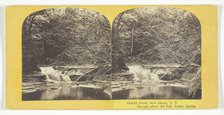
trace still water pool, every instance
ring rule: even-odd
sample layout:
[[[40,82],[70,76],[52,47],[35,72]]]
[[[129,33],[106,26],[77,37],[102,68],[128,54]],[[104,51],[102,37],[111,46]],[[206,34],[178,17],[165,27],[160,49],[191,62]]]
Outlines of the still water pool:
[[[149,66],[144,67],[140,66],[129,66],[129,71],[128,75],[133,73],[133,80],[118,80],[106,81],[98,80],[101,82],[92,81],[76,82],[71,80],[68,76],[70,74],[78,74],[82,75],[86,71],[90,71],[87,69],[79,69],[72,71],[63,72],[56,69],[56,70],[52,67],[42,67],[41,72],[47,76],[47,79],[43,82],[29,81],[23,82],[22,91],[22,99],[25,100],[99,100],[122,99],[201,99],[201,90],[198,90],[194,96],[190,95],[188,85],[184,84],[184,82],[180,80],[164,81],[159,79],[159,75],[166,74],[174,70],[179,66],[168,67],[157,66],[153,67]]]
[[[114,90],[110,90],[110,86],[106,87],[98,85],[90,85],[92,84],[85,85],[81,85],[83,84],[78,85],[74,83],[57,83],[49,84],[37,83],[32,85],[28,84],[24,84],[23,88],[23,92],[22,96],[23,100],[100,100],[121,99],[190,99],[194,98],[195,99],[199,99],[200,97],[200,90],[196,96],[194,97],[188,94],[188,88],[184,87],[169,86],[162,85],[164,86],[145,86],[141,87],[133,85],[134,86],[129,86],[125,88],[119,88]]]
[[[107,95],[106,89],[102,86],[98,85],[85,84],[87,85],[72,83],[53,83],[45,84],[41,83],[39,83],[34,84],[23,84],[23,96],[22,94],[23,100],[106,100],[111,99],[110,95],[108,93]]]

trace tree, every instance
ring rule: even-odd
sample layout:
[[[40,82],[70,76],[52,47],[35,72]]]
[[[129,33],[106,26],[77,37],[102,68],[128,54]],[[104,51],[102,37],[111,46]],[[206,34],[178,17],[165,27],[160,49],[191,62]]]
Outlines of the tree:
[[[115,68],[119,68],[117,62],[123,64],[123,63],[130,64],[170,64],[168,63],[185,64],[194,63],[193,59],[196,55],[200,54],[201,34],[201,30],[200,23],[197,18],[191,13],[187,11],[173,8],[137,8],[122,12],[116,17],[113,23],[112,34],[113,39],[112,42],[112,49],[113,53],[112,62],[114,62]],[[122,61],[124,62],[119,62],[118,60]]]
[[[36,62],[35,65],[80,65],[91,64],[98,65],[102,64],[106,65],[111,63],[110,55],[111,51],[110,45],[111,39],[110,25],[108,20],[104,16],[99,13],[92,10],[83,9],[79,8],[55,8],[51,9],[47,9],[36,12],[28,16],[24,22],[23,27],[23,31],[22,35],[23,41],[22,47],[23,47],[23,65],[24,70],[32,64],[26,62],[26,57],[29,57],[30,54],[32,58],[31,60],[37,60],[37,64]]]

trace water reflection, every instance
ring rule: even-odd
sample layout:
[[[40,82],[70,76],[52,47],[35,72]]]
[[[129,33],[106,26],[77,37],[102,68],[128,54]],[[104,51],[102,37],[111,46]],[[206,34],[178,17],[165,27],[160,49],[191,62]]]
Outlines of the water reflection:
[[[105,93],[103,88],[95,87],[95,88],[80,86],[72,84],[60,84],[60,86],[58,87],[51,86],[47,89],[38,90],[30,92],[24,92],[23,95],[23,100],[106,100],[110,99],[110,97],[106,92]]]
[[[195,95],[189,94],[189,87],[187,83],[182,80],[172,80],[168,81],[160,80],[159,77],[161,75],[167,74],[175,70],[179,65],[167,67],[159,66],[129,66],[129,73],[125,73],[117,74],[113,77],[124,78],[122,79],[115,79],[111,81],[94,81],[76,82],[69,80],[65,80],[63,75],[59,72],[55,70],[52,72],[52,68],[45,68],[41,70],[47,75],[50,80],[46,80],[43,82],[23,82],[23,100],[98,100],[121,99],[201,99],[201,89],[198,89]],[[125,79],[131,77],[131,73],[133,75],[133,79]],[[58,82],[50,82],[55,79]],[[52,75],[52,73],[57,73],[57,74]],[[61,81],[61,75],[63,79]]]
[[[150,87],[146,88],[138,87],[131,89],[122,90],[113,92],[112,95],[113,99],[187,99],[192,98],[188,93],[188,88],[183,87],[165,86],[161,86],[157,87],[156,86],[149,88]],[[198,96],[193,98],[199,98],[200,96],[201,95],[196,95]]]
[[[107,100],[111,99],[111,97],[103,88],[99,88],[95,87],[96,88],[78,86],[73,84],[60,84],[60,87],[52,85],[53,86],[44,86],[46,87],[50,87],[46,89],[33,90],[35,89],[39,89],[37,88],[32,89],[32,88],[26,90],[30,90],[32,92],[23,92],[23,100]],[[195,98],[188,94],[188,88],[184,87],[166,86],[154,86],[152,87],[133,87],[128,89],[128,88],[115,91],[112,92],[112,99],[190,99],[194,98],[195,99],[199,99],[201,93],[198,93]]]

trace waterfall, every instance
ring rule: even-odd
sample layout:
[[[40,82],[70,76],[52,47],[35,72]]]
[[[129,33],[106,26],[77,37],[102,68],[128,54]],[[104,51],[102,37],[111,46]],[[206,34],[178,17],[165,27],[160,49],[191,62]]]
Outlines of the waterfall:
[[[62,81],[67,82],[72,80],[70,78],[69,75],[65,74],[63,74],[59,71],[56,70],[52,67],[40,67],[41,71],[41,73],[45,74],[46,76],[46,81]]]
[[[153,80],[154,81],[158,81],[159,79],[158,75],[156,74],[158,73],[154,73],[149,69],[147,69],[140,66],[142,65],[135,65],[133,66],[127,66],[129,67],[129,71],[134,74],[135,80],[140,80],[144,82],[145,81]]]
[[[127,66],[129,67],[129,71],[134,74],[135,80],[148,81],[149,79],[149,77],[147,71],[142,69],[143,68],[139,65],[134,65],[136,66]]]

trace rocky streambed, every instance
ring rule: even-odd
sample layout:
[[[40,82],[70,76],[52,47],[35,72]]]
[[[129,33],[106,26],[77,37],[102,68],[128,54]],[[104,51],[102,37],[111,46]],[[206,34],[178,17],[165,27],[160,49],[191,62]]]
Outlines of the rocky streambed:
[[[44,71],[42,67],[42,72],[26,75],[23,76],[23,85],[22,89],[23,95],[23,100],[98,100],[121,99],[196,99],[201,98],[201,90],[197,89],[196,94],[192,95],[189,90],[190,83],[188,82],[189,77],[186,77],[178,76],[178,70],[176,68],[183,70],[178,67],[161,67],[129,66],[129,71],[122,71],[118,73],[108,74],[103,74],[100,70],[107,71],[107,68],[101,69],[96,70],[94,67],[90,68],[64,67],[47,67]],[[175,76],[175,75],[179,77],[168,79],[161,79],[161,76]],[[78,79],[83,79],[82,81],[78,81]],[[94,74],[94,70],[97,74]],[[192,70],[188,68],[187,70]],[[85,73],[92,73],[88,74]]]

